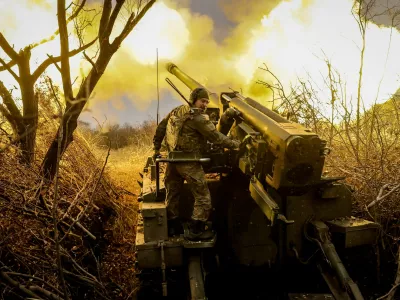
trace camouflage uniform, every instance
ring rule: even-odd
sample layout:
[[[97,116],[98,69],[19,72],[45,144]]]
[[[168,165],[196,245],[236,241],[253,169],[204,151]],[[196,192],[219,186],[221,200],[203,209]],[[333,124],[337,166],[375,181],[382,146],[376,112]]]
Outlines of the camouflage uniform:
[[[159,151],[162,142],[165,136],[168,151],[179,151],[195,153],[201,153],[206,149],[207,141],[228,148],[235,148],[238,146],[236,142],[216,130],[214,124],[210,122],[207,115],[201,113],[201,110],[182,105],[171,111],[162,121],[158,126],[153,141],[155,151]],[[165,186],[167,191],[166,200],[168,215],[168,219],[172,219],[178,216],[179,196],[185,179],[186,180],[195,199],[194,208],[192,216],[192,220],[207,221],[211,208],[211,199],[205,176],[204,171],[200,163],[194,162],[189,163],[168,163],[165,176]]]

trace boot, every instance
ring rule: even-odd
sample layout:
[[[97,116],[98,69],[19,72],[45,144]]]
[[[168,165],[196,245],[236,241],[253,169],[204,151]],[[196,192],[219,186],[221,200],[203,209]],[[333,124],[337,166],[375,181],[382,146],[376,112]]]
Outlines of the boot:
[[[208,240],[213,238],[214,237],[214,233],[211,229],[210,222],[205,222],[197,220],[192,219],[189,223],[188,225],[189,229],[187,233],[185,231],[185,238],[191,241],[195,241]]]
[[[182,225],[179,218],[177,217],[172,219],[167,220],[168,232],[168,236],[172,237],[173,236],[181,234],[183,230],[182,227]]]

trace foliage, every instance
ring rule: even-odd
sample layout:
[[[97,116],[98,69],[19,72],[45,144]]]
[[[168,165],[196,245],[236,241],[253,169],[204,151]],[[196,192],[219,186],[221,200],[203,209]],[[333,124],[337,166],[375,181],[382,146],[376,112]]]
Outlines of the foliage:
[[[81,131],[88,140],[99,148],[107,148],[111,142],[111,149],[120,149],[129,146],[141,149],[146,145],[152,145],[152,135],[154,134],[156,125],[154,121],[144,121],[144,122],[136,126],[126,123],[122,125],[116,124],[109,124],[102,126],[97,126],[96,128],[92,128],[90,124],[81,122],[80,125]]]

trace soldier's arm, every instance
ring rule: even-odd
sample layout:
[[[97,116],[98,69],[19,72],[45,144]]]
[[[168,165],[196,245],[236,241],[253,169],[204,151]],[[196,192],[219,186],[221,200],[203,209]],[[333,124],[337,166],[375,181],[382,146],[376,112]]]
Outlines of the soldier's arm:
[[[216,130],[215,126],[214,125],[206,116],[202,115],[199,115],[195,117],[195,126],[198,131],[210,142],[214,144],[220,145],[226,148],[233,149],[238,147],[239,143],[238,142],[231,139],[220,132]]]
[[[154,147],[153,150],[158,151],[161,149],[161,145],[166,133],[166,129],[170,115],[169,113],[159,124],[156,129],[156,130],[155,134],[153,138],[153,143]]]

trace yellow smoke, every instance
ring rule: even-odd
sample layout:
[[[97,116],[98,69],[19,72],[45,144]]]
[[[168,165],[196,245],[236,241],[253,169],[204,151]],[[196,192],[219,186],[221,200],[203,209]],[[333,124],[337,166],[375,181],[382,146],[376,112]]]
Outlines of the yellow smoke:
[[[319,90],[318,96],[322,105],[330,100],[330,91],[326,84],[327,68],[325,60],[329,60],[333,67],[338,71],[345,86],[348,99],[356,100],[360,58],[361,36],[356,22],[352,14],[352,0],[312,0],[270,1],[249,1],[240,0],[232,1],[220,0],[221,7],[233,22],[239,22],[224,41],[216,41],[214,37],[214,23],[208,16],[200,15],[179,7],[171,1],[158,2],[140,24],[124,46],[124,51],[117,55],[113,62],[114,70],[108,70],[99,90],[105,99],[126,95],[145,109],[149,101],[156,99],[156,48],[159,48],[161,89],[168,88],[162,79],[167,76],[175,79],[164,71],[164,60],[171,60],[197,80],[218,92],[232,88],[243,91],[246,95],[255,97],[266,105],[270,99],[271,93],[266,89],[255,83],[258,79],[270,80],[266,73],[258,69],[264,63],[278,76],[287,89],[299,79],[311,79]],[[396,29],[379,27],[369,22],[366,35],[367,39],[362,86],[362,99],[367,108],[375,101],[382,102],[389,98],[398,88],[396,71],[400,69],[400,62],[394,55],[400,51],[400,35]],[[177,84],[184,92],[189,93],[176,79]]]
[[[0,25],[2,29],[2,33],[6,36],[17,51],[22,48],[30,44],[38,41],[51,34],[57,27],[56,7],[57,1],[53,0],[37,0],[33,1],[25,0],[16,0],[12,1],[0,1],[0,9],[2,16],[0,19]]]
[[[0,28],[2,28],[2,33],[16,52],[32,44],[40,43],[44,39],[51,37],[58,27],[57,16],[57,0],[14,0],[12,1],[0,1],[0,8],[1,13],[0,24]],[[32,73],[44,60],[48,59],[48,55],[56,56],[60,56],[60,44],[58,35],[56,38],[32,49],[32,54],[30,63]],[[70,59],[72,78],[78,76],[80,71],[81,57],[76,55]],[[52,65],[46,71],[46,75],[52,78],[54,82],[61,85],[61,77],[57,69]],[[17,85],[15,81],[6,70],[0,73],[0,80],[9,86]],[[70,50],[80,47],[78,41],[72,34],[70,37]],[[0,57],[7,61],[11,59],[0,49]],[[69,32],[73,32],[73,23],[69,23]],[[18,75],[18,69],[16,66],[12,68]],[[19,94],[14,89],[15,97]]]
[[[165,69],[165,63],[172,61],[176,63],[199,81],[212,87],[226,83],[229,86],[230,82],[226,82],[225,78],[234,78],[227,73],[221,77],[225,70],[233,71],[233,65],[220,67],[224,61],[224,57],[221,48],[213,38],[213,21],[207,16],[192,13],[186,8],[178,7],[172,2],[158,1],[124,42],[119,52],[115,55],[96,90],[96,95],[93,99],[92,104],[99,98],[106,100],[124,96],[129,98],[140,108],[144,109],[150,104],[150,100],[155,100],[157,96],[156,83],[156,51],[158,47],[159,61],[159,72],[161,97],[169,87],[164,81],[164,77],[171,77],[180,88],[187,94],[188,90],[170,74]]]
[[[145,109],[157,97],[156,84],[156,51],[158,47],[161,100],[169,87],[163,79],[167,76],[174,80],[186,95],[190,91],[165,71],[165,62],[172,61],[194,78],[216,92],[226,91],[230,87],[237,90],[242,90],[245,95],[253,96],[266,105],[270,99],[269,91],[254,82],[258,80],[272,80],[262,71],[257,68],[265,64],[278,76],[287,90],[299,78],[310,79],[320,88],[318,96],[322,103],[328,102],[330,93],[325,83],[327,72],[325,59],[329,59],[333,67],[340,73],[342,82],[346,84],[348,100],[356,98],[360,58],[361,36],[356,22],[351,12],[353,2],[349,0],[288,0],[284,1],[234,0],[219,0],[220,7],[234,26],[224,41],[216,40],[213,20],[207,16],[191,12],[188,8],[189,1],[158,0],[135,28],[112,59],[91,100],[88,107],[99,101],[115,101],[115,106],[120,106],[120,98],[127,97],[141,109]],[[400,34],[396,29],[386,28],[369,23],[367,27],[362,97],[367,108],[375,101],[382,102],[398,89],[397,74],[400,69],[400,60],[394,55],[400,52]],[[6,38],[18,49],[52,34],[57,26],[55,0],[14,0],[0,3],[1,18],[0,25]],[[58,36],[54,41],[34,50],[32,64],[36,65],[46,58],[47,54],[58,55],[59,51]],[[90,65],[79,55],[73,59],[74,74],[79,74],[82,67],[86,75]],[[113,35],[118,34],[122,28],[124,19],[122,17]],[[94,37],[97,19],[93,24],[90,35]],[[54,69],[48,72],[51,76],[60,77]],[[74,48],[75,39],[71,37],[71,48]],[[6,72],[1,72],[0,79],[4,78]],[[0,57],[5,57],[1,51]]]
[[[153,64],[155,57],[155,49],[159,49],[159,59],[177,59],[183,52],[189,41],[189,33],[183,18],[177,11],[166,6],[163,2],[160,2],[155,4],[152,8],[143,18],[135,28],[133,32],[128,36],[124,42],[125,48],[130,48],[133,56],[137,61],[143,64]]]
[[[257,0],[218,0],[219,5],[225,14],[226,18],[238,24],[247,23],[246,27],[249,25],[249,22],[256,22],[273,9],[274,9],[277,4],[279,4],[280,0],[261,1]]]
[[[281,2],[270,14],[266,15],[260,20],[260,24],[251,30],[251,36],[248,40],[248,48],[237,56],[235,62],[236,70],[246,77],[248,83],[257,79],[262,79],[254,72],[262,63],[266,63],[271,70],[289,87],[290,82],[296,82],[297,78],[311,79],[321,90],[318,96],[323,103],[330,99],[329,90],[324,81],[327,76],[327,66],[325,60],[329,60],[334,68],[340,73],[342,82],[346,85],[348,99],[355,100],[357,95],[358,75],[360,64],[360,51],[362,43],[358,25],[351,13],[353,1],[347,0],[328,0],[308,1],[305,6],[304,1],[298,0]],[[370,107],[372,103],[385,101],[398,89],[397,74],[400,67],[400,60],[395,56],[400,50],[400,33],[394,28],[384,28],[368,22],[366,37],[366,46],[362,84],[362,98],[366,107]]]
[[[198,81],[217,91],[228,90],[228,87],[244,87],[244,78],[235,72],[234,65],[230,59],[232,53],[226,51],[214,38],[214,24],[211,18],[207,16],[193,13],[186,8],[178,5],[172,1],[158,1],[151,9],[123,44],[120,52],[115,55],[110,66],[106,71],[96,91],[96,95],[91,103],[95,103],[96,99],[113,99],[124,96],[129,98],[140,108],[144,109],[157,97],[156,84],[156,51],[158,47],[159,59],[159,72],[161,95],[161,99],[167,90],[171,90],[164,80],[165,77],[170,77],[181,90],[188,96],[189,91],[184,85],[165,70],[165,64],[170,61],[175,63]]]

